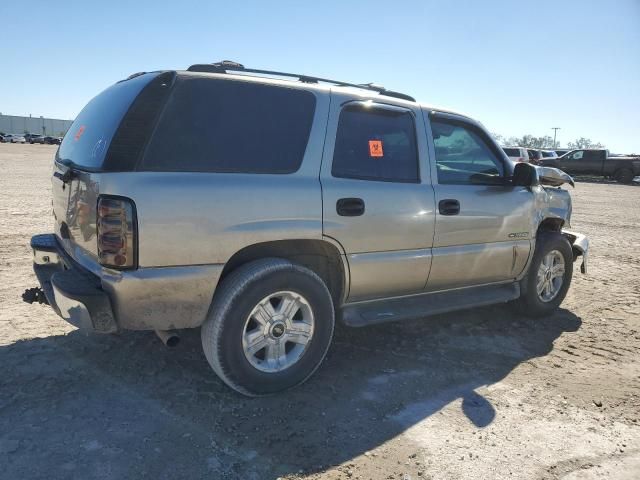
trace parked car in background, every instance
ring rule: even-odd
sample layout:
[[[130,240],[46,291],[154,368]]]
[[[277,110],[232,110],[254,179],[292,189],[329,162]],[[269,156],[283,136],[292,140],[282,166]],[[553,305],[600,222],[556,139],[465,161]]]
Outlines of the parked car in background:
[[[4,138],[4,134],[0,134],[0,143],[4,143],[5,142]]]
[[[628,156],[611,156],[608,150],[604,149],[581,149],[579,150],[573,150],[557,158],[547,158],[542,160],[541,164],[544,166],[549,166],[558,168],[572,175],[592,175],[612,178],[621,183],[631,183],[635,177],[640,175],[640,157]]]
[[[529,162],[535,165],[538,165],[540,160],[543,158],[541,151],[542,150],[536,149],[531,149],[530,147],[527,151],[529,159]]]
[[[43,143],[48,144],[55,144],[59,145],[61,142],[61,138],[59,137],[45,136],[43,139]]]
[[[45,137],[41,135],[33,135],[29,137],[28,142],[31,144],[36,144],[34,143],[43,144],[45,143]]]
[[[542,157],[545,158],[553,158],[558,157],[558,155],[556,151],[550,150],[541,150]]]
[[[40,137],[43,135],[39,134],[29,133],[25,133],[24,135],[26,142],[31,143],[31,139],[35,137]]]
[[[502,149],[505,153],[509,159],[515,162],[529,162],[529,157],[526,149],[522,147],[502,147]]]
[[[50,304],[55,312],[74,325],[106,334],[122,330],[156,330],[165,343],[177,337],[173,329],[200,327],[205,356],[214,371],[229,387],[249,396],[271,394],[304,382],[320,366],[332,340],[335,320],[354,327],[416,318],[481,305],[514,302],[529,316],[547,317],[556,311],[570,287],[574,261],[582,257],[581,270],[585,274],[588,239],[568,230],[572,208],[569,191],[558,187],[572,178],[558,170],[511,162],[480,123],[461,114],[423,104],[400,92],[288,73],[246,69],[237,63],[191,65],[188,70],[136,74],[104,90],[80,112],[56,153],[52,179],[55,231],[30,239],[39,286],[24,293],[24,301]],[[250,74],[271,74],[279,79]]]
[[[20,134],[6,134],[4,137],[4,141],[7,143],[26,143],[26,140],[24,136]]]

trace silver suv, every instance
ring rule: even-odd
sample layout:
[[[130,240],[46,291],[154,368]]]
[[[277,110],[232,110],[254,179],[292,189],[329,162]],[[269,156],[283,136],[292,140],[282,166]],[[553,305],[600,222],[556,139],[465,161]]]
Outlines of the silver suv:
[[[55,233],[33,236],[34,268],[41,285],[24,293],[25,301],[46,303],[71,324],[107,334],[121,330],[154,330],[168,342],[176,341],[172,330],[200,327],[204,352],[212,368],[228,386],[246,395],[270,394],[302,383],[319,367],[330,345],[336,319],[351,327],[416,318],[479,305],[512,302],[532,316],[549,315],[562,303],[571,282],[573,263],[580,256],[584,273],[588,242],[584,236],[566,230],[572,209],[569,194],[558,186],[572,179],[558,170],[510,162],[481,124],[463,115],[419,103],[409,96],[373,85],[358,85],[300,75],[249,69],[234,62],[195,65],[186,70],[135,74],[100,93],[79,114],[57,151],[52,181]]]

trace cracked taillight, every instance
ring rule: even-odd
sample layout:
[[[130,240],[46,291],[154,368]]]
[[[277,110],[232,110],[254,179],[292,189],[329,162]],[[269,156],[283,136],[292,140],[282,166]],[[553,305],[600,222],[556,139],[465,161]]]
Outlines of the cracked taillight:
[[[98,200],[97,213],[97,237],[99,262],[104,266],[121,269],[132,268],[136,267],[136,237],[136,225],[135,210],[132,200],[120,197],[100,196]]]

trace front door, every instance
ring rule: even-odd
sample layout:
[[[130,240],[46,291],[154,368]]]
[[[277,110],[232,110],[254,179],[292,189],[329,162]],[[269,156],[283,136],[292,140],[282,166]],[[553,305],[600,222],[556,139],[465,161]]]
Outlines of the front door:
[[[601,164],[598,158],[597,152],[586,150],[577,150],[564,156],[559,163],[559,168],[572,175],[582,175],[597,172]]]
[[[322,166],[321,177],[323,201],[323,234],[338,241],[346,252],[350,275],[349,302],[416,293],[424,290],[431,263],[431,249],[434,231],[434,199],[426,155],[427,147],[424,121],[418,108],[408,108],[367,101],[360,101],[334,91]]]
[[[432,266],[427,288],[431,291],[508,281],[516,278],[525,268],[530,250],[532,232],[529,221],[535,196],[525,187],[511,187],[506,178],[511,170],[495,144],[478,125],[459,116],[447,114],[432,114],[430,118],[435,160],[433,171],[436,206],[436,220]]]

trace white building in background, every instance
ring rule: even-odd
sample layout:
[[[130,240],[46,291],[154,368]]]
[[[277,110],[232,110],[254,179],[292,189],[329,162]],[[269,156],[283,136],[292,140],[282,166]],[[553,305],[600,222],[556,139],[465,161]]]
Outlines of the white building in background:
[[[16,116],[0,114],[0,132],[5,133],[15,133],[19,134],[30,133],[54,136],[63,136],[71,126],[73,120],[67,120],[28,116]]]

